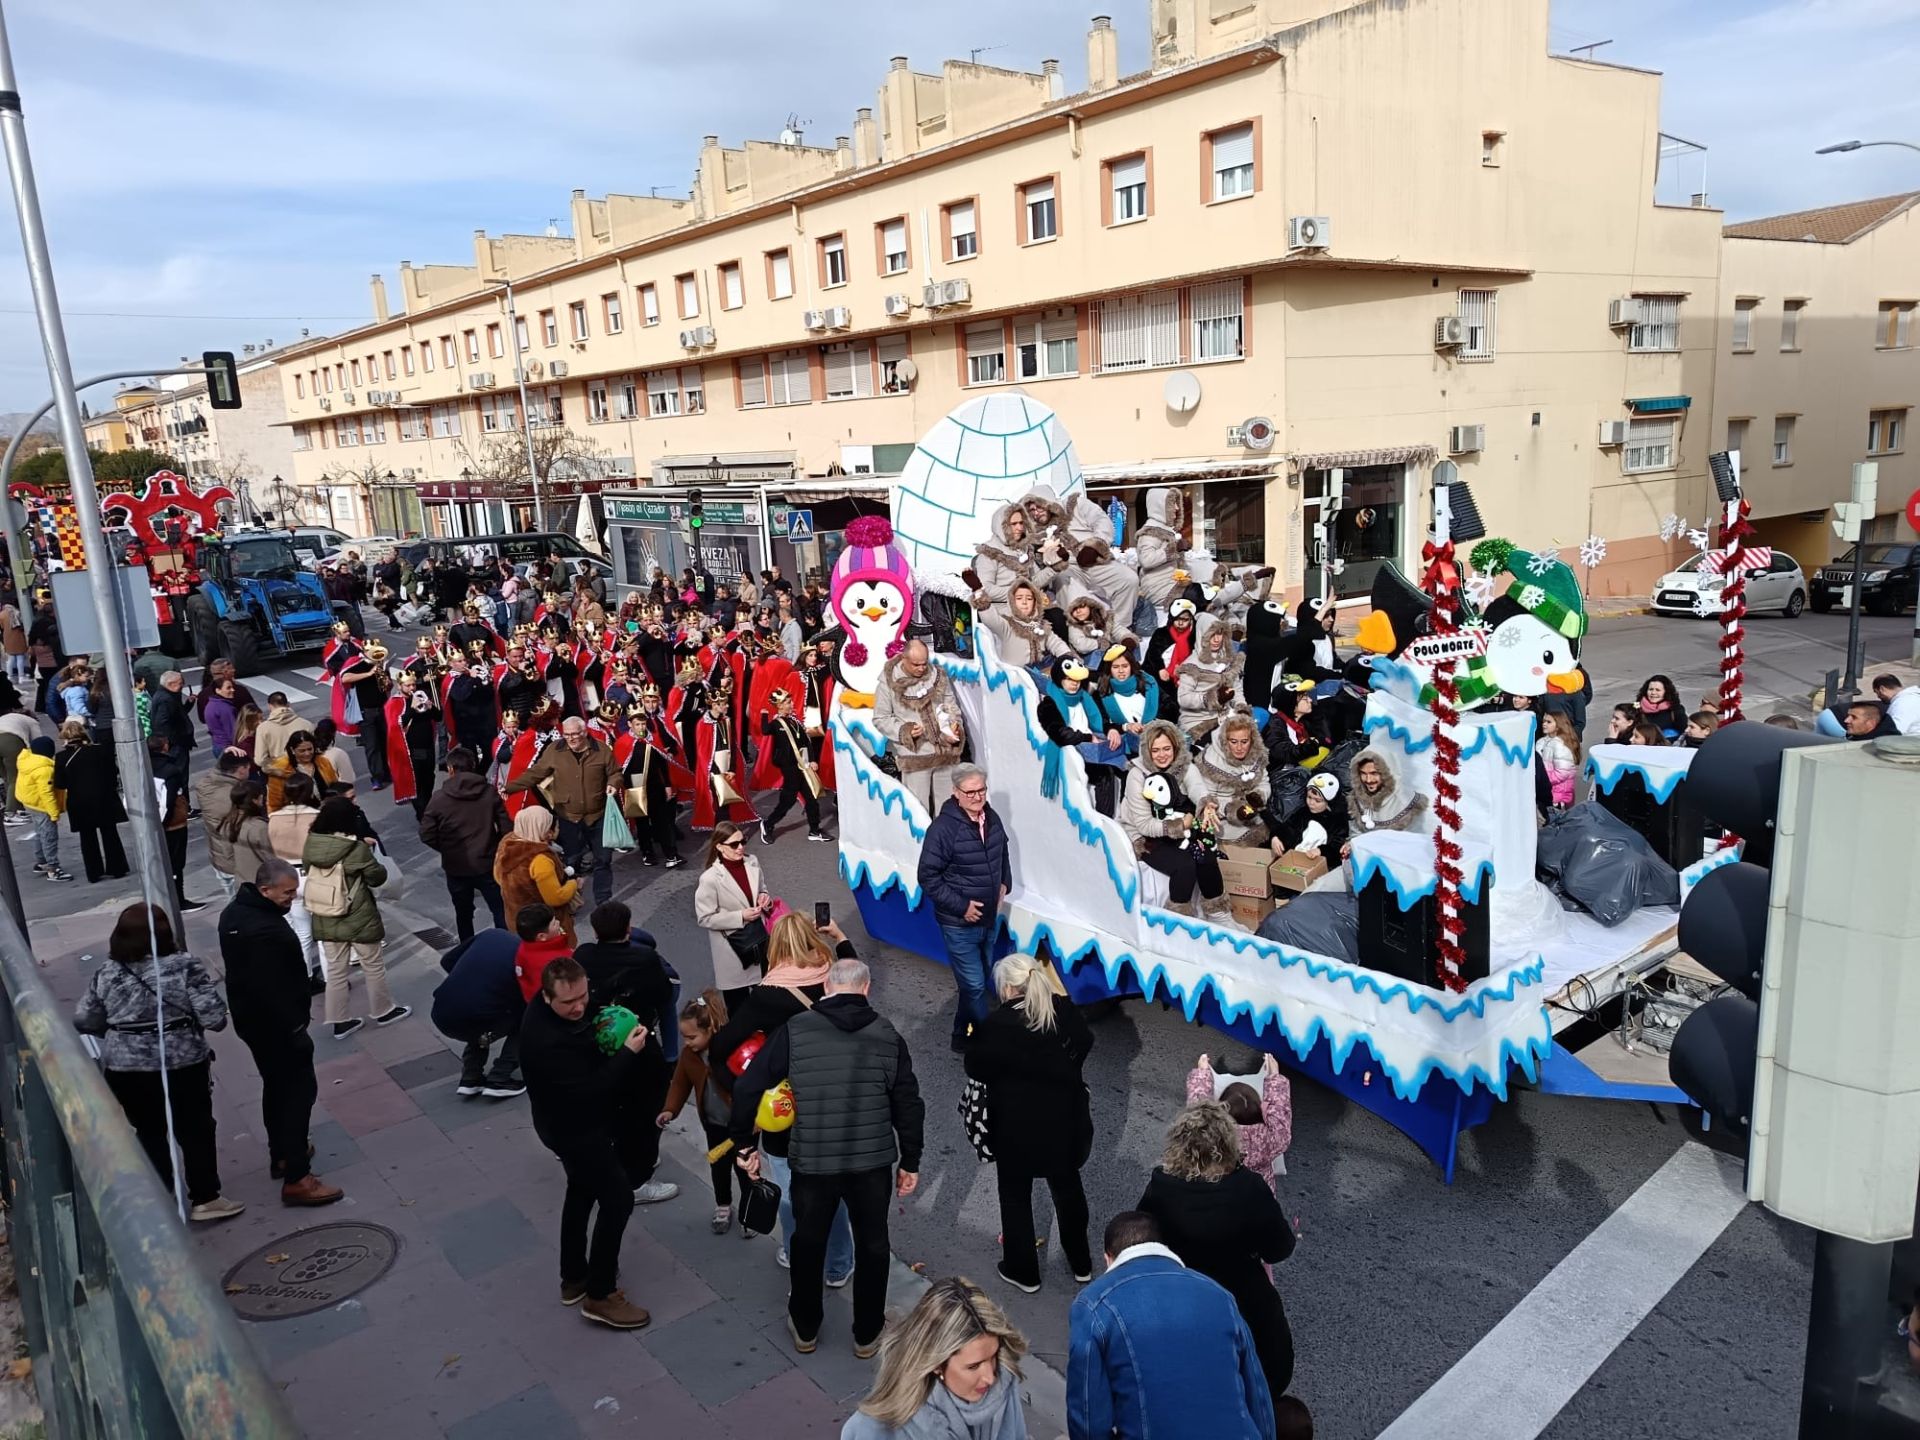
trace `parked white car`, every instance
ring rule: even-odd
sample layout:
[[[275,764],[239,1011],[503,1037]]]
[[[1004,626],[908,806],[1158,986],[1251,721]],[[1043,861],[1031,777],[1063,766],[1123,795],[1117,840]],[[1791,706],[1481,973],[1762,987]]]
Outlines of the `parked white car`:
[[[1653,608],[1657,613],[1714,616],[1724,611],[1725,577],[1703,571],[1701,555],[1695,555],[1657,581],[1652,597]],[[1800,565],[1786,552],[1775,550],[1769,568],[1747,574],[1746,601],[1748,612],[1777,611],[1787,618],[1798,618],[1807,603],[1808,586]]]

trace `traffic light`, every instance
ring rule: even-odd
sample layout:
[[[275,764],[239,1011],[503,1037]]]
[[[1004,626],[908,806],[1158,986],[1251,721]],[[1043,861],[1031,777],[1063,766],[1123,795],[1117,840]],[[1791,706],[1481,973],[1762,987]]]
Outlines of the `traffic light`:
[[[1741,721],[1717,731],[1694,756],[1685,783],[1690,807],[1743,840],[1741,860],[1711,871],[1695,884],[1681,908],[1678,937],[1680,949],[1733,989],[1703,1004],[1680,1025],[1669,1055],[1669,1078],[1710,1117],[1709,1133],[1744,1145],[1751,1126],[1759,1048],[1760,1002],[1766,947],[1782,756],[1787,749],[1831,742],[1817,734]]]
[[[698,532],[703,526],[704,520],[702,490],[696,487],[689,490],[687,500],[688,526],[690,530]]]
[[[210,407],[217,410],[236,410],[242,407],[235,355],[231,352],[208,351],[202,353]]]

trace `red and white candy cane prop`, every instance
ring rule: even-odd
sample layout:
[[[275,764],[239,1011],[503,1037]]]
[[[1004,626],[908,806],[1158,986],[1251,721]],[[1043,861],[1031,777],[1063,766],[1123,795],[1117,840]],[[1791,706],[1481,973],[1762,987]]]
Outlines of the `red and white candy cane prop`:
[[[1457,992],[1465,989],[1465,923],[1461,915],[1462,849],[1459,842],[1461,745],[1458,730],[1457,662],[1449,661],[1434,667],[1434,722],[1435,790],[1434,864],[1438,918],[1437,977],[1443,988]],[[1436,487],[1436,540],[1424,545],[1422,588],[1435,598],[1431,630],[1437,637],[1457,632],[1460,575],[1448,533],[1443,487]]]
[[[1724,558],[1720,566],[1728,581],[1722,595],[1721,682],[1719,692],[1720,724],[1741,720],[1745,654],[1746,576],[1756,561],[1770,564],[1770,550],[1765,560],[1760,560],[1757,552],[1749,552],[1744,541],[1754,533],[1749,523],[1750,503],[1743,498],[1728,503],[1722,534]]]

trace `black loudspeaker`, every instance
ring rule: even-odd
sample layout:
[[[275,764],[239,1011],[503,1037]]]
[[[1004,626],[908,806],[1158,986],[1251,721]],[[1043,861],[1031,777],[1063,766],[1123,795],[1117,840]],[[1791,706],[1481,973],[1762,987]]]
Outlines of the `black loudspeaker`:
[[[1403,910],[1383,871],[1375,873],[1358,895],[1358,941],[1360,964],[1407,981],[1440,989],[1437,970],[1438,935],[1438,907],[1433,894],[1415,900],[1411,907]],[[1489,918],[1493,876],[1483,874],[1477,903],[1462,898],[1462,915],[1466,929],[1463,941],[1466,956],[1463,974],[1468,983],[1486,977],[1489,970]]]
[[[1678,871],[1702,859],[1708,821],[1690,801],[1688,780],[1682,779],[1664,803],[1655,798],[1639,771],[1623,771],[1611,792],[1595,790],[1595,797],[1602,808],[1646,838],[1656,853]]]

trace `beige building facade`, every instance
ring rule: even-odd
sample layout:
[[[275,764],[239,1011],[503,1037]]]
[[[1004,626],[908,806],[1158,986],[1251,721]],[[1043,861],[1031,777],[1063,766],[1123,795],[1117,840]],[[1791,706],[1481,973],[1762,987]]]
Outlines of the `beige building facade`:
[[[1726,226],[1720,292],[1721,332],[1712,447],[1741,450],[1744,484],[1760,535],[1810,568],[1845,548],[1831,533],[1832,504],[1849,498],[1853,464],[1870,460],[1878,466],[1877,514],[1867,536],[1878,541],[1916,538],[1904,515],[1905,502],[1920,486],[1920,448],[1911,443],[1910,420],[1920,412],[1920,337],[1915,321],[1920,301],[1920,191]]]
[[[1417,562],[1433,465],[1451,457],[1493,530],[1534,549],[1608,540],[1594,592],[1640,592],[1676,553],[1658,537],[1664,516],[1705,513],[1721,217],[1659,202],[1659,77],[1549,53],[1547,0],[1415,0],[1336,7],[1291,0],[1150,0],[1153,68],[1121,77],[1112,21],[1099,16],[1085,36],[1087,85],[1071,95],[1056,63],[1033,75],[952,61],[931,75],[896,57],[848,136],[815,148],[796,135],[732,149],[707,136],[688,198],[573,196],[571,236],[475,236],[473,265],[401,265],[396,308],[376,277],[372,324],[277,356],[296,479],[311,494],[351,493],[354,479],[416,492],[436,533],[529,523],[523,419],[531,411],[546,477],[632,485],[896,470],[915,439],[966,397],[1017,386],[1060,412],[1095,488],[1133,503],[1155,482],[1189,486],[1202,542],[1227,558],[1273,563],[1290,592],[1319,583],[1309,546],[1331,471],[1343,472],[1347,504],[1335,532],[1342,594],[1362,593],[1380,562]]]

